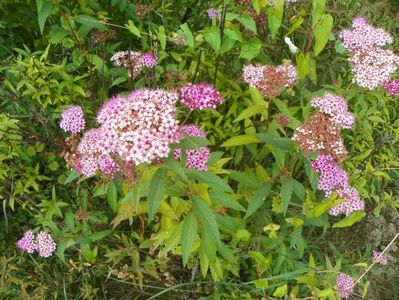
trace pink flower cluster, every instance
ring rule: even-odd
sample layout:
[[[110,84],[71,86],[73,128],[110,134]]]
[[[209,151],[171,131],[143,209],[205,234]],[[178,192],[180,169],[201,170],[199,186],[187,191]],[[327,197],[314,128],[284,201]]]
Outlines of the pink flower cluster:
[[[167,157],[170,151],[169,144],[177,141],[178,124],[175,105],[178,98],[178,94],[160,89],[154,90],[142,89],[130,93],[127,97],[117,96],[113,97],[101,107],[96,118],[101,127],[88,130],[84,135],[77,148],[78,160],[75,166],[75,170],[87,176],[94,175],[97,170],[112,177],[116,173],[122,170],[120,163],[133,164],[149,163],[156,159]]]
[[[220,14],[217,10],[213,8],[209,8],[207,11],[207,12],[209,19],[213,19],[214,18],[218,20],[220,19]]]
[[[258,66],[248,65],[243,68],[243,78],[249,85],[258,89],[262,94],[266,98],[272,98],[280,95],[281,91],[284,87],[288,88],[292,87],[297,79],[297,74],[296,70],[294,66],[284,61],[284,64],[277,66]]]
[[[76,134],[80,132],[84,129],[85,125],[84,113],[83,112],[82,108],[79,106],[72,106],[62,111],[61,116],[60,127],[66,132],[70,132],[74,134]]]
[[[329,155],[320,154],[312,163],[312,167],[315,171],[320,173],[318,184],[318,188],[325,192],[326,197],[328,197],[335,191],[340,199],[345,201],[329,209],[329,213],[334,216],[338,216],[343,215],[348,216],[355,211],[364,209],[364,203],[360,198],[357,190],[350,186],[347,173],[334,161],[333,157]]]
[[[186,158],[185,167],[202,171],[208,170],[206,164],[210,155],[210,150],[206,147],[201,147],[198,149],[186,149]],[[180,128],[180,130],[177,134],[177,138],[180,142],[184,137],[183,132],[184,132],[190,136],[197,137],[202,137],[202,138],[206,137],[205,132],[201,131],[196,125],[192,124],[190,125],[186,125]],[[174,150],[174,157],[179,160],[182,156],[182,149],[178,148]]]
[[[139,52],[129,50],[127,51],[120,51],[114,54],[110,59],[113,64],[118,67],[123,67],[128,68],[128,73],[129,77],[135,77],[142,72],[144,68],[154,68],[157,63],[157,59],[156,55],[152,53],[148,53],[142,54]]]
[[[382,265],[384,266],[387,265],[388,261],[388,259],[386,255],[382,255],[380,258],[381,252],[374,250],[372,254],[372,257],[373,261],[377,261]]]
[[[216,109],[217,105],[223,102],[223,99],[219,92],[213,87],[206,83],[198,83],[196,84],[189,83],[180,89],[181,98],[181,102],[190,110],[198,109],[203,110],[201,109],[207,108]]]
[[[393,81],[388,81],[383,84],[384,89],[391,95],[398,96],[399,94],[399,80],[391,80]]]
[[[49,233],[43,231],[39,232],[35,239],[35,237],[31,230],[25,232],[23,236],[17,243],[17,247],[25,251],[30,254],[36,251],[38,252],[39,256],[47,258],[52,255],[56,248],[56,244]]]
[[[341,96],[336,96],[330,93],[326,93],[323,97],[319,98],[312,98],[311,105],[316,108],[319,108],[320,111],[329,116],[331,121],[339,128],[346,128],[351,129],[355,119],[352,113],[348,111],[348,106],[344,98],[340,97]]]
[[[342,273],[339,273],[336,279],[336,285],[337,291],[341,298],[347,299],[348,298],[353,294],[353,289],[354,281],[352,277],[346,274]]]
[[[153,53],[144,53],[140,58],[140,63],[145,67],[149,68],[153,68],[156,66],[157,62],[157,58],[155,54]]]
[[[393,51],[384,49],[383,50],[382,46],[393,43],[393,37],[382,29],[373,27],[363,18],[355,18],[352,23],[353,30],[345,29],[340,32],[340,37],[343,42],[343,46],[349,51],[349,61],[352,66],[352,71],[354,75],[354,83],[371,90],[379,86],[383,85],[384,82],[389,81],[393,73],[397,70],[399,62],[399,56],[395,55]]]
[[[86,176],[91,176],[95,174],[98,169],[103,173],[112,177],[115,173],[121,170],[121,169],[114,159],[111,157],[106,148],[105,142],[105,138],[103,132],[100,128],[94,128],[86,131],[83,137],[78,146],[78,151],[79,159],[75,166],[75,171],[76,171]]]

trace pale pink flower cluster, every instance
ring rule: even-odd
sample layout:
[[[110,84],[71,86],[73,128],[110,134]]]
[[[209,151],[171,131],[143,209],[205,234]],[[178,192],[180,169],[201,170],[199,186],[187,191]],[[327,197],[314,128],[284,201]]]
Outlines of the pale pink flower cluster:
[[[194,84],[192,83],[188,83],[180,89],[181,101],[189,110],[201,109],[207,108],[216,109],[218,104],[222,103],[223,99],[219,92],[215,88],[210,85],[206,83],[198,83]]]
[[[178,122],[176,118],[176,110],[175,105],[178,98],[178,94],[160,89],[154,90],[143,89],[132,92],[127,97],[114,96],[101,107],[96,118],[101,127],[88,130],[84,135],[78,146],[77,151],[79,158],[75,166],[75,170],[87,176],[93,175],[99,170],[104,174],[112,176],[116,173],[121,171],[120,163],[133,164],[149,163],[157,159],[167,157],[170,151],[170,143],[177,142]]]
[[[319,98],[312,98],[311,105],[330,117],[331,121],[339,128],[346,128],[351,129],[355,119],[352,113],[348,111],[348,107],[347,103],[344,98],[334,95],[330,93],[326,93],[323,97]]]
[[[157,59],[156,55],[152,53],[148,53],[142,54],[139,52],[129,50],[127,51],[120,51],[114,54],[110,59],[113,64],[118,67],[124,67],[128,69],[128,73],[129,77],[135,77],[142,72],[144,68],[154,68],[157,63]]]
[[[250,65],[244,66],[243,71],[243,75],[244,81],[248,83],[249,85],[258,89],[262,94],[266,98],[271,98],[276,97],[281,94],[283,87],[288,88],[292,87],[297,79],[297,72],[294,66],[287,62],[284,62],[284,64],[277,66],[271,66],[267,65],[263,66],[254,66]]]
[[[250,86],[255,87],[264,79],[264,76],[265,66],[264,66],[245,65],[243,69],[243,77],[244,81],[248,83]]]
[[[37,234],[36,239],[31,230],[25,232],[23,236],[17,243],[17,247],[25,251],[30,254],[36,251],[38,252],[39,256],[47,258],[51,256],[56,249],[56,244],[49,233],[42,231]]]
[[[206,164],[210,155],[210,150],[206,147],[201,147],[197,149],[186,149],[186,158],[185,167],[202,171],[207,171],[207,166]],[[196,125],[192,124],[190,125],[186,125],[180,128],[180,130],[177,134],[177,138],[180,142],[184,137],[183,132],[184,132],[190,136],[195,137],[199,137],[203,138],[206,137],[205,132],[201,131]],[[174,157],[179,160],[182,156],[182,148],[177,148],[174,152]]]
[[[353,293],[353,289],[354,281],[352,277],[346,274],[342,273],[339,273],[336,279],[336,285],[337,291],[341,298],[346,299],[350,297]]]
[[[388,259],[386,255],[385,254],[380,257],[381,253],[381,252],[374,250],[373,249],[372,257],[373,261],[377,261],[382,265],[384,266],[387,265],[388,261]]]
[[[74,134],[76,134],[80,132],[84,129],[85,125],[84,113],[81,107],[76,105],[77,106],[72,106],[62,111],[61,116],[60,127],[66,132],[70,132]]]
[[[350,186],[347,173],[334,161],[333,157],[329,155],[319,154],[316,160],[312,161],[312,167],[315,171],[320,173],[318,184],[318,188],[324,191],[327,198],[335,191],[337,194],[338,198],[343,199],[344,202],[334,206],[335,207],[330,208],[329,213],[334,216],[338,216],[343,215],[348,216],[358,210],[364,210],[364,203],[360,198],[357,190]]]
[[[399,62],[399,57],[392,51],[381,47],[393,43],[393,37],[382,29],[373,27],[363,18],[355,18],[352,23],[353,30],[345,29],[340,32],[340,37],[343,42],[343,46],[349,51],[349,61],[352,66],[352,71],[354,75],[354,83],[371,90],[379,86],[383,85],[384,82],[389,81],[393,73],[397,70]]]
[[[76,171],[86,176],[91,176],[95,174],[98,169],[103,173],[112,177],[115,173],[121,170],[119,166],[116,162],[110,155],[106,148],[105,142],[105,138],[103,132],[100,128],[94,128],[85,132],[82,139],[79,144],[77,151],[79,158],[75,166],[75,171]]]
[[[220,13],[215,9],[211,7],[211,9],[210,7],[207,11],[208,17],[210,19],[216,18],[215,19],[219,20],[220,18]]]
[[[383,86],[386,91],[391,95],[398,96],[399,94],[399,80],[394,80],[386,82],[385,82]]]

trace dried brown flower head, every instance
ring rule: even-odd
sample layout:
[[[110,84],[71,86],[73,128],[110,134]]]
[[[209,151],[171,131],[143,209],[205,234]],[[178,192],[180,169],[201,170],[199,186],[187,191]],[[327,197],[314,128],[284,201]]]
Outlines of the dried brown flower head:
[[[316,151],[325,154],[329,154],[335,158],[339,162],[343,160],[347,152],[344,146],[343,140],[340,133],[340,129],[335,126],[328,116],[320,112],[313,113],[309,119],[296,129],[293,139],[296,141],[300,148],[302,148],[306,154]]]

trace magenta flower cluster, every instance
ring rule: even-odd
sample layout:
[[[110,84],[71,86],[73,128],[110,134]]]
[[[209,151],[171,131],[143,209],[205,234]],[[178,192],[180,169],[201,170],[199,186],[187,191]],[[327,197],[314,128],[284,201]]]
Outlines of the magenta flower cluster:
[[[381,48],[384,46],[393,43],[393,37],[382,29],[373,27],[363,18],[355,18],[352,23],[353,29],[348,29],[342,30],[339,34],[344,46],[349,51],[349,61],[352,66],[352,71],[354,75],[354,83],[371,90],[381,85],[385,82],[389,81],[393,73],[397,70],[399,62],[399,56],[395,55],[393,51]]]
[[[344,98],[334,95],[330,93],[326,93],[323,97],[319,98],[312,98],[311,105],[330,117],[330,119],[337,127],[342,128],[346,128],[351,129],[355,119],[352,113],[348,111],[348,107],[347,103]]]
[[[393,81],[388,81],[383,84],[384,89],[391,95],[398,96],[399,96],[399,80],[391,80]]]
[[[223,99],[219,92],[213,87],[206,83],[198,83],[196,84],[189,83],[180,89],[181,98],[181,102],[190,110],[201,109],[207,108],[216,109],[217,105],[223,102]]]
[[[149,68],[153,68],[156,66],[157,62],[157,58],[155,54],[153,53],[144,53],[140,58],[140,62],[142,66]]]
[[[353,291],[354,281],[352,277],[346,274],[342,273],[339,273],[336,279],[336,285],[337,291],[341,298],[346,299],[350,297],[353,293]]]
[[[372,257],[373,261],[377,261],[382,265],[384,266],[387,265],[388,261],[388,259],[386,255],[382,255],[380,254],[382,254],[381,252],[374,250],[372,254]],[[380,258],[380,255],[381,255],[381,256]]]
[[[210,150],[206,147],[201,147],[198,149],[186,149],[186,158],[185,167],[202,171],[207,171],[207,166],[206,164],[210,155]],[[184,137],[183,132],[193,137],[199,137],[203,138],[207,135],[195,125],[191,124],[192,125],[186,125],[181,127],[179,132],[177,134],[177,138],[180,142]],[[182,148],[177,148],[174,152],[174,157],[177,159],[181,159],[182,155]]]
[[[316,160],[312,161],[312,167],[316,172],[320,173],[318,184],[319,189],[324,191],[327,198],[335,191],[340,199],[344,199],[344,202],[334,206],[335,207],[330,208],[329,213],[334,216],[338,216],[343,215],[347,216],[356,211],[364,209],[364,203],[360,198],[357,190],[350,186],[347,173],[336,163],[331,155],[319,154]]]
[[[34,236],[33,231],[29,230],[24,233],[23,237],[17,242],[17,247],[25,251],[30,254],[36,251],[38,252],[39,256],[47,258],[51,256],[56,249],[56,244],[49,233],[42,231],[38,233],[36,237]]]
[[[82,108],[79,106],[72,106],[62,111],[61,116],[61,120],[59,124],[60,127],[66,132],[70,132],[74,134],[76,134],[80,132],[84,129],[86,123],[84,118],[84,114]]]

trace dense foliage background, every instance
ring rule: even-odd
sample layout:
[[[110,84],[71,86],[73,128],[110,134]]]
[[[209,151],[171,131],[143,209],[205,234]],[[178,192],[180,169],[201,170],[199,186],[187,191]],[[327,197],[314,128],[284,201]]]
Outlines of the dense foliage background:
[[[294,2],[255,0],[194,1],[64,0],[1,0],[0,5],[0,185],[0,299],[340,299],[336,285],[337,273],[347,273],[357,280],[369,265],[374,265],[356,284],[351,299],[399,299],[398,252],[394,242],[387,252],[388,264],[383,266],[372,260],[372,250],[382,251],[397,234],[399,227],[399,167],[398,152],[399,138],[398,97],[390,94],[381,87],[369,90],[354,83],[348,56],[337,33],[351,26],[352,20],[359,16],[392,34],[395,41],[389,48],[395,50],[399,43],[398,1],[351,1],[301,0]],[[216,109],[190,110],[178,103],[177,116],[181,124],[197,124],[206,134],[206,138],[185,137],[178,146],[184,149],[208,146],[211,150],[207,172],[189,169],[171,155],[163,161],[133,167],[133,176],[82,176],[68,168],[64,158],[73,145],[59,125],[61,112],[72,105],[80,105],[85,113],[86,129],[97,127],[96,114],[104,102],[114,95],[145,87],[173,91],[191,82],[208,82],[220,92],[224,100]],[[326,200],[317,187],[317,173],[311,170],[309,157],[292,140],[294,131],[312,113],[311,99],[327,91],[344,97],[356,119],[353,129],[341,131],[348,153],[342,164],[365,204],[365,209],[346,217],[330,217],[327,210],[337,204],[336,193]],[[242,79],[243,67],[248,64],[279,65],[294,64],[299,77],[294,86],[283,90],[277,97],[266,98]],[[15,245],[29,229],[49,232],[58,246],[54,255],[46,258],[24,252]],[[128,69],[115,66],[109,59],[117,52],[127,50],[156,54],[158,64],[134,77],[129,76]],[[298,49],[292,52],[284,37],[289,37]],[[215,9],[213,18],[207,15],[210,8]]]

